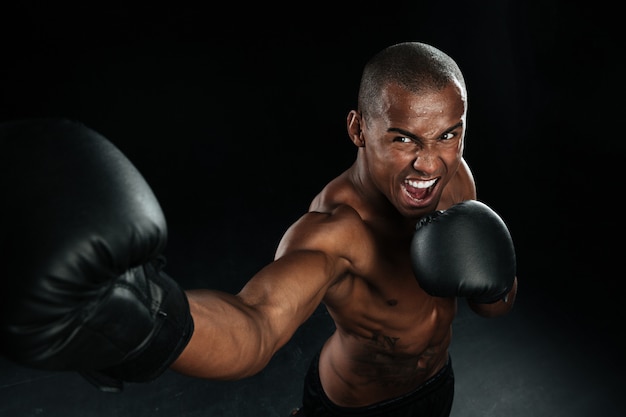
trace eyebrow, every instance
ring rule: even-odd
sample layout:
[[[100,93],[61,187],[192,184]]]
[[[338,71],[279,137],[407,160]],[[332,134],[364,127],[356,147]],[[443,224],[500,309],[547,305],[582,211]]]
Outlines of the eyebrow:
[[[399,128],[390,128],[386,131],[389,132],[395,132],[407,137],[408,137],[416,141],[420,141],[421,139],[416,135],[403,129]],[[461,121],[456,124],[452,126],[445,130],[442,134],[445,134],[463,126],[463,122]]]

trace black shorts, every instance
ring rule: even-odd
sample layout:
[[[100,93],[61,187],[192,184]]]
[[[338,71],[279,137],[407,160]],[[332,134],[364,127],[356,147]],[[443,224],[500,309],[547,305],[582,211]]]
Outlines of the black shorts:
[[[315,417],[340,417],[344,416],[373,417],[448,417],[451,411],[454,394],[454,375],[450,358],[447,363],[438,373],[413,391],[402,396],[380,402],[372,405],[361,407],[340,407],[331,402],[324,392],[320,380],[318,370],[319,352],[312,361],[305,379],[303,394],[303,405],[299,410],[292,413],[293,416]]]

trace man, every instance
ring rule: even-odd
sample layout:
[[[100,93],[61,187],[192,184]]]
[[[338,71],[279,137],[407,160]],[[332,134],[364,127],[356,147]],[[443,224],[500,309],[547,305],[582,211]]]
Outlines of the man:
[[[65,332],[72,341],[51,352],[49,332],[34,332],[11,310],[2,330],[15,342],[7,354],[18,361],[43,368],[79,370],[103,387],[115,380],[143,380],[155,378],[168,366],[185,375],[218,380],[240,379],[259,373],[321,303],[325,304],[337,327],[312,362],[305,382],[303,405],[294,415],[315,416],[365,415],[370,416],[448,416],[453,402],[454,380],[450,355],[451,327],[456,311],[456,297],[467,297],[471,308],[481,316],[492,317],[507,313],[514,303],[517,285],[513,254],[488,230],[452,233],[481,222],[474,213],[483,209],[467,202],[476,199],[475,183],[463,155],[467,108],[467,95],[463,76],[453,59],[435,48],[422,43],[408,42],[390,46],[372,58],[363,71],[357,108],[347,115],[347,134],[358,149],[355,163],[331,182],[313,200],[308,211],[287,230],[278,247],[274,261],[255,274],[237,295],[207,289],[182,292],[160,269],[154,259],[164,244],[158,243],[136,260],[103,274],[115,284],[89,300],[94,306],[80,316],[79,324],[66,327],[55,325],[56,340]],[[118,253],[137,251],[136,234],[131,238],[104,238],[126,246],[94,261],[103,246],[85,252],[83,244],[77,250],[99,269]],[[124,309],[116,305],[146,306],[145,324],[111,317]],[[90,346],[91,354],[83,359],[88,337],[75,337],[85,331],[101,340],[116,339],[110,348]],[[499,258],[484,265],[463,253],[477,246],[486,259],[494,252]],[[83,210],[115,211],[123,200],[116,194],[107,210],[101,201]],[[124,211],[138,212],[141,219],[155,212],[154,206]],[[106,164],[102,167],[84,166],[101,176],[104,170],[121,171]],[[86,272],[72,274],[71,281],[84,284]],[[159,215],[145,228],[163,228]],[[135,342],[128,342],[126,334],[144,334]],[[446,283],[434,279],[443,268]],[[475,277],[467,276],[466,270],[479,269]],[[82,268],[82,264],[72,261],[69,269]],[[120,182],[125,194],[130,186],[127,181]],[[129,205],[140,204],[129,194]],[[32,353],[20,353],[25,345]],[[18,286],[14,292],[28,291]]]

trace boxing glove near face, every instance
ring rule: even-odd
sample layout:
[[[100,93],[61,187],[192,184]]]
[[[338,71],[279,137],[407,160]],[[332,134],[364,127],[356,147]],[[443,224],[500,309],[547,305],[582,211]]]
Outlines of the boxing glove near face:
[[[46,119],[19,121],[0,125],[0,181],[3,198],[1,210],[3,271],[0,301],[1,353],[21,364],[47,370],[102,371],[123,380],[140,381],[155,378],[178,356],[191,336],[193,325],[184,293],[175,282],[162,272],[158,259],[166,244],[167,232],[165,218],[151,189],[130,161],[108,140],[81,124],[65,120]]]
[[[455,205],[444,211],[437,211],[425,216],[417,223],[411,246],[411,258],[413,270],[419,285],[430,295],[442,297],[464,297],[476,303],[492,303],[504,298],[512,288],[516,272],[516,260],[514,246],[508,229],[501,217],[485,204],[475,200],[468,200]]]

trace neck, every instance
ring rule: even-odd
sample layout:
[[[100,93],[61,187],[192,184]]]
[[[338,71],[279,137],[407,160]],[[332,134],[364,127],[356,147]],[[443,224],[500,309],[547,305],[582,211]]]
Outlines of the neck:
[[[418,219],[404,217],[389,200],[385,194],[380,191],[376,185],[372,181],[366,165],[361,158],[357,158],[353,165],[348,169],[348,177],[363,203],[363,209],[361,214],[366,220],[371,219],[385,224],[389,228],[398,231],[404,230],[412,234]]]

